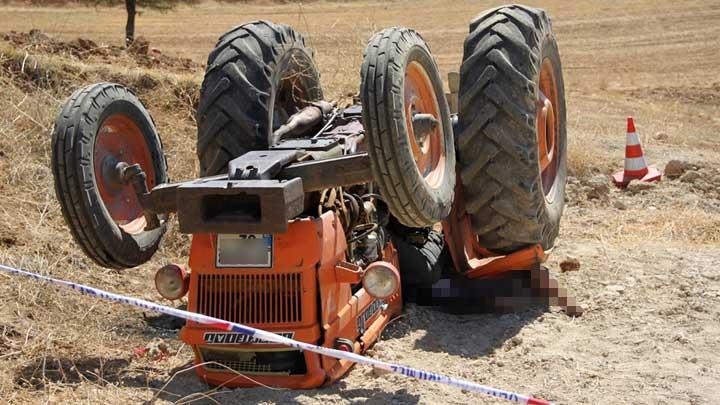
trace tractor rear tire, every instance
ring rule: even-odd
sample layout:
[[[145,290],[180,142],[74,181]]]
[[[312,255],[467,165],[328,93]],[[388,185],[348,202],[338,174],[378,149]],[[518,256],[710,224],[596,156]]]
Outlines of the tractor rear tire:
[[[145,230],[146,224],[141,205],[131,185],[117,182],[110,171],[120,160],[129,164],[139,164],[147,176],[148,189],[168,181],[166,159],[152,119],[146,109],[130,90],[121,85],[109,83],[100,83],[78,90],[67,100],[55,122],[52,137],[52,153],[51,164],[54,178],[56,195],[60,203],[63,215],[75,240],[89,257],[102,267],[117,269],[131,268],[147,262],[157,250],[166,228],[164,221],[159,228]]]
[[[361,71],[361,91],[363,122],[368,139],[372,173],[391,212],[402,224],[411,227],[427,227],[441,221],[447,217],[452,207],[455,183],[455,147],[450,113],[439,72],[428,46],[419,34],[410,29],[395,27],[375,34],[370,40],[365,50]],[[434,124],[415,127],[415,117],[428,116]]]
[[[306,46],[303,36],[288,26],[264,21],[257,21],[240,25],[221,36],[214,49],[209,55],[197,113],[198,129],[197,147],[201,176],[208,176],[225,173],[229,161],[250,151],[268,149],[273,132],[293,114],[311,102],[321,100],[323,96],[320,84],[320,75],[313,59],[313,51]]]
[[[470,33],[466,39],[460,75],[459,108],[458,158],[466,210],[471,217],[473,227],[483,248],[505,254],[538,244],[547,250],[552,247],[557,236],[564,205],[567,164],[566,151],[566,116],[563,77],[557,43],[551,28],[551,22],[544,10],[512,5],[491,10],[475,18],[470,25]]]

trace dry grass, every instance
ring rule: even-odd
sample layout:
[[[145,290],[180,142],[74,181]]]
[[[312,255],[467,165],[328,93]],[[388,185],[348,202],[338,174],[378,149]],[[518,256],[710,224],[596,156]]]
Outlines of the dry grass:
[[[569,155],[571,174],[583,179],[621,167],[625,115],[634,114],[650,160],[660,165],[676,157],[711,165],[720,163],[717,136],[720,126],[716,93],[720,7],[703,1],[671,2],[639,0],[615,6],[591,1],[568,3],[555,0],[542,3],[553,17],[563,56],[568,105]],[[173,180],[196,176],[194,109],[201,72],[147,68],[126,57],[82,59],[69,54],[47,55],[31,48],[19,49],[0,43],[0,262],[153,300],[157,297],[147,282],[158,265],[169,261],[185,262],[189,238],[170,231],[157,258],[143,267],[122,273],[100,269],[85,258],[70,238],[55,200],[50,169],[50,129],[59,106],[75,87],[99,81],[118,81],[134,88],[153,114],[163,139]],[[170,377],[172,368],[186,364],[191,354],[168,332],[147,327],[139,311],[63,292],[47,291],[46,287],[0,274],[0,397],[7,402],[136,402],[150,399]],[[316,52],[327,96],[345,102],[358,91],[362,48],[372,33],[387,26],[405,25],[418,29],[428,41],[444,74],[458,67],[468,20],[478,11],[490,6],[490,2],[364,2],[267,5],[263,4],[238,5],[206,3],[164,14],[146,11],[138,20],[138,31],[165,54],[189,57],[200,65],[219,34],[237,23],[260,18],[286,23],[305,33]],[[612,245],[640,245],[647,239],[677,247],[716,246],[720,241],[719,198],[675,183],[652,192],[651,197],[633,197],[629,211],[617,212],[610,203],[570,206],[563,232],[563,240],[598,241]],[[123,10],[74,7],[60,9],[1,6],[0,32],[38,28],[60,39],[89,38],[101,44],[118,44],[122,41]],[[165,337],[179,354],[162,363],[132,359],[132,348],[146,344],[153,337]],[[667,140],[656,140],[657,132],[667,133]],[[695,30],[679,22],[692,19]],[[172,402],[180,397],[164,396]],[[648,212],[647,205],[659,208]]]
[[[170,173],[177,178],[195,175],[192,110],[197,98],[197,82],[195,77],[138,68],[86,64],[80,61],[27,53],[2,44],[0,51],[2,106],[0,113],[0,191],[4,194],[0,210],[0,262],[62,278],[73,279],[153,299],[143,281],[151,277],[150,268],[158,265],[159,261],[133,272],[140,273],[135,281],[125,281],[118,273],[97,268],[83,256],[68,234],[54,195],[51,173],[49,169],[50,145],[49,133],[59,106],[75,87],[99,81],[117,81],[134,88],[155,114],[158,124],[178,135],[165,140],[170,158],[177,162]],[[0,274],[3,281],[3,303],[0,310],[0,362],[17,362],[18,358],[28,359],[21,367],[3,368],[0,384],[0,397],[20,402],[27,402],[39,391],[49,399],[72,401],[91,398],[96,387],[109,387],[108,398],[115,395],[112,387],[125,383],[146,388],[156,375],[165,378],[168,370],[183,363],[188,355],[174,357],[159,370],[132,362],[132,347],[145,345],[145,332],[127,318],[141,319],[140,312],[114,305],[106,307],[94,300],[72,294],[48,294],[44,286]],[[187,237],[173,233],[163,248],[164,256],[178,259],[187,254]],[[77,393],[64,388],[91,383]],[[71,349],[83,341],[82,350]],[[64,333],[54,333],[61,327]]]

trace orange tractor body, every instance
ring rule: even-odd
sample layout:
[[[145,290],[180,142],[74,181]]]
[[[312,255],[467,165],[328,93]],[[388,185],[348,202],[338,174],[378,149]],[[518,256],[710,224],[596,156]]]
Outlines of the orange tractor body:
[[[345,262],[347,245],[344,231],[334,213],[329,212],[316,219],[299,219],[291,222],[286,233],[274,234],[273,257],[277,258],[269,268],[219,268],[215,265],[217,235],[199,234],[193,236],[190,259],[191,274],[188,310],[270,331],[301,341],[361,353],[376,341],[389,320],[401,312],[402,300],[400,292],[381,302],[367,294],[363,288],[354,290],[361,282],[358,272]],[[181,339],[194,348],[199,376],[212,384],[228,386],[254,386],[258,384],[296,388],[313,388],[341,377],[351,367],[352,363],[308,352],[300,352],[281,345],[242,341],[244,335],[210,329],[205,325],[190,322],[181,330]],[[383,253],[383,260],[398,267],[397,254],[390,243]]]

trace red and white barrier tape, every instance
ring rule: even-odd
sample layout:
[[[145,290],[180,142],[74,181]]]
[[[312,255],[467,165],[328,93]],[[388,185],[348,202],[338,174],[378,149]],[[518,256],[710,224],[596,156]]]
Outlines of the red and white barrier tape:
[[[98,297],[103,299],[122,303],[200,323],[222,330],[236,332],[267,341],[284,345],[302,350],[306,350],[335,358],[342,359],[426,381],[431,381],[456,387],[466,390],[480,393],[518,403],[537,405],[551,405],[548,401],[508,391],[497,389],[472,382],[405,366],[388,363],[360,355],[298,341],[269,332],[240,324],[228,322],[220,319],[169,307],[143,300],[116,294],[84,285],[57,279],[18,269],[0,264],[0,270],[10,273],[29,277],[39,281],[44,281],[51,284],[70,288],[84,294]]]

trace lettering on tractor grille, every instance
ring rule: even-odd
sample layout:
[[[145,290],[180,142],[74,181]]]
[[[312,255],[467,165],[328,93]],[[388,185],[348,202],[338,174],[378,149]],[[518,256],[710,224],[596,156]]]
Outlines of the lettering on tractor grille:
[[[227,274],[217,275],[203,274],[199,275],[197,298],[197,312],[203,314],[232,322],[247,324],[292,323],[302,322],[302,273],[274,273],[272,274]]]

